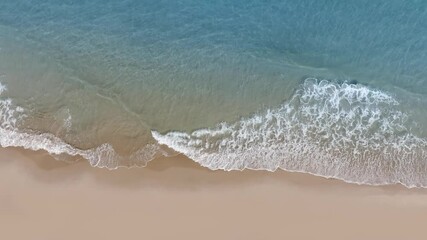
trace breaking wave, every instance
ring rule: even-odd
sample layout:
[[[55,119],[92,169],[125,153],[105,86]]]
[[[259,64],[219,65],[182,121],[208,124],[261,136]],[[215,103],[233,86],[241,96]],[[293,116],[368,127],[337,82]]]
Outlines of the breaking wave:
[[[213,128],[197,130],[191,133],[173,132],[163,134],[152,130],[153,137],[159,142],[189,157],[203,166],[211,169],[236,170],[250,169],[274,171],[278,169],[308,173],[330,178],[335,178],[354,183],[376,185],[400,183],[408,187],[427,187],[427,141],[412,133],[408,116],[398,109],[399,103],[391,96],[385,93],[359,84],[337,83],[324,80],[307,79],[290,100],[279,107],[245,118],[233,123],[221,123]]]
[[[56,157],[63,155],[74,156],[79,156],[87,160],[92,166],[102,168],[115,169],[119,167],[130,167],[137,166],[141,167],[146,165],[148,161],[152,160],[161,150],[157,144],[149,144],[134,153],[130,156],[121,156],[115,151],[112,145],[106,143],[94,148],[85,150],[77,148],[65,142],[61,139],[49,133],[32,133],[20,130],[18,125],[26,116],[24,109],[14,105],[11,99],[0,99],[0,147],[20,147],[31,150],[44,150]],[[0,84],[0,95],[8,89],[5,86]],[[69,127],[70,119],[65,120],[66,127]]]
[[[27,117],[25,109],[15,105],[11,99],[0,98],[0,147],[20,147],[36,151],[44,150],[54,156],[78,156],[88,160],[91,166],[112,169],[123,167],[143,166],[160,154],[164,156],[168,155],[159,145],[165,145],[174,150],[187,156],[202,166],[215,170],[220,169],[229,171],[246,169],[274,171],[278,169],[307,173],[330,178],[335,178],[354,183],[376,185],[400,183],[408,187],[427,187],[427,141],[413,133],[408,116],[399,109],[399,104],[391,95],[359,84],[339,83],[323,80],[307,79],[296,91],[291,99],[280,106],[231,123],[223,122],[212,128],[201,129],[188,133],[175,131],[162,134],[153,130],[152,135],[159,144],[148,144],[129,156],[121,156],[116,152],[111,144],[106,143],[92,149],[80,149],[49,133],[39,133],[26,130],[19,125]],[[0,95],[7,90],[5,86],[0,84]],[[70,114],[64,123],[70,128]]]

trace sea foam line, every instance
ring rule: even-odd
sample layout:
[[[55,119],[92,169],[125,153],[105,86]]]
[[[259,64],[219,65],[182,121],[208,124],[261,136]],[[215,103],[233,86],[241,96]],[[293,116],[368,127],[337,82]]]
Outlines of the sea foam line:
[[[407,116],[396,109],[398,102],[388,94],[359,85],[345,83],[341,84],[313,79],[307,79],[290,101],[277,108],[243,119],[234,123],[222,123],[214,128],[197,130],[191,133],[171,132],[164,135],[152,130],[152,135],[157,141],[187,156],[203,166],[211,169],[236,170],[248,169],[273,171],[281,169],[293,172],[303,172],[323,177],[340,179],[350,183],[377,185],[400,183],[408,187],[427,187],[426,140],[418,137],[411,133],[407,125]],[[53,155],[67,154],[73,156],[80,156],[88,160],[92,166],[113,169],[123,166],[144,166],[161,151],[158,144],[148,145],[136,152],[129,158],[124,158],[116,153],[110,144],[104,144],[93,149],[84,150],[76,148],[50,133],[34,134],[21,131],[17,125],[26,116],[24,109],[13,105],[12,99],[0,99],[0,146],[5,147],[20,147],[36,151],[44,150]],[[8,89],[0,84],[0,95]]]
[[[232,123],[220,123],[215,128],[202,129],[189,133],[175,131],[163,134],[152,130],[153,136],[160,144],[164,144],[176,151],[182,153],[205,167],[215,170],[220,169],[229,171],[246,169],[274,171],[280,169],[289,171],[310,173],[319,176],[339,179],[352,183],[378,185],[400,183],[408,187],[427,187],[427,147],[426,140],[416,136],[410,131],[407,115],[397,109],[399,103],[391,96],[378,90],[374,90],[362,85],[345,83],[341,84],[323,80],[307,79],[297,91],[291,100],[278,107]]]
[[[92,166],[102,168],[115,169],[119,167],[141,167],[146,165],[150,161],[155,158],[156,154],[160,152],[160,147],[156,144],[149,144],[143,147],[139,150],[128,157],[124,157],[118,154],[114,149],[112,145],[105,143],[95,148],[84,150],[75,147],[65,142],[60,138],[48,133],[41,133],[39,134],[22,131],[18,126],[26,116],[24,109],[14,105],[12,99],[0,99],[0,147],[20,147],[35,151],[42,150],[46,151],[52,155],[57,155],[66,154],[70,156],[79,156],[87,160]],[[71,116],[68,111],[68,118],[64,120],[66,127],[70,127],[70,122]],[[0,83],[0,95],[7,91],[7,87]]]

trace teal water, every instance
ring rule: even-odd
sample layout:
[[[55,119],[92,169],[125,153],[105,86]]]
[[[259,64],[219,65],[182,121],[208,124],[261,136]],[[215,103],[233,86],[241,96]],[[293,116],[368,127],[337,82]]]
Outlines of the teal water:
[[[427,187],[427,29],[427,1],[295,1],[227,0],[217,1],[157,1],[109,0],[105,1],[3,0],[0,4],[0,145],[47,151],[60,160],[86,159],[93,166],[109,168],[143,166],[153,159],[182,153],[203,166],[212,169],[235,170],[252,169],[273,171],[279,169],[302,172],[358,183],[377,185],[399,183],[409,187]]]

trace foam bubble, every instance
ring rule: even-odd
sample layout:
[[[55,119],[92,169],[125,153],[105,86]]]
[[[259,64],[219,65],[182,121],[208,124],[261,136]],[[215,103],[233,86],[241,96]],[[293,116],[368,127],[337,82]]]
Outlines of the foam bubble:
[[[399,183],[409,187],[418,186],[427,187],[427,162],[426,140],[418,137],[411,133],[407,115],[398,110],[398,102],[391,96],[383,92],[361,85],[345,83],[341,84],[313,79],[307,79],[290,100],[279,107],[232,123],[221,123],[215,128],[197,130],[189,134],[181,132],[170,132],[163,135],[155,131],[151,133],[158,142],[184,154],[202,165],[211,169],[236,170],[250,169],[274,171],[279,168],[290,171],[306,172],[326,177],[332,177],[351,182],[377,185]]]
[[[7,88],[5,85],[4,85],[0,83],[0,94],[1,94],[8,89]],[[2,76],[3,75],[0,76],[1,78]]]
[[[67,116],[64,120],[63,122],[65,123],[63,124],[67,132],[69,132],[71,130],[72,124],[72,117],[70,113],[70,111],[71,110],[67,109]]]

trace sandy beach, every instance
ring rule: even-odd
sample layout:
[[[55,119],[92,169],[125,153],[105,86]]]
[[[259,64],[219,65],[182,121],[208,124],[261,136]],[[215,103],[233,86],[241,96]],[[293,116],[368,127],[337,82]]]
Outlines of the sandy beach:
[[[183,157],[166,160],[157,160],[150,163],[148,167],[140,169],[121,169],[114,171],[93,168],[83,161],[71,164],[56,161],[45,153],[2,148],[0,155],[0,239],[32,239],[36,240],[61,239],[287,239],[351,239],[425,239],[427,232],[424,227],[427,216],[427,191],[419,189],[406,189],[400,186],[374,187],[355,185],[297,173],[278,172],[274,173],[249,171],[241,172],[209,171]]]

